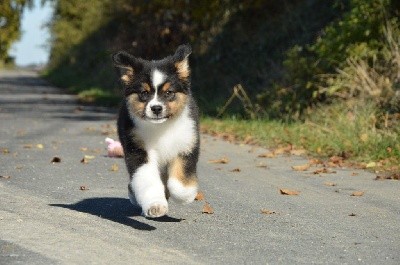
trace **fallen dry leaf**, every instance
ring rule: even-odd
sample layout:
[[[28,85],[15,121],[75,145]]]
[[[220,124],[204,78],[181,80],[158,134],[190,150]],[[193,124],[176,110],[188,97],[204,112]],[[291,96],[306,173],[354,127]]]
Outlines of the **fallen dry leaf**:
[[[225,157],[223,157],[223,158],[211,160],[207,161],[210,163],[221,164],[225,164],[229,163],[229,159]]]
[[[316,165],[323,164],[325,163],[321,160],[317,159],[310,159],[309,162],[310,165]]]
[[[328,168],[324,167],[322,168],[317,169],[312,173],[315,174],[330,173],[336,173],[336,171],[330,171]]]
[[[294,150],[290,150],[290,154],[292,155],[299,156],[304,155],[308,152],[304,149],[292,149]]]
[[[351,196],[363,196],[364,194],[364,192],[362,191],[356,191],[352,193]]]
[[[388,173],[384,175],[377,175],[375,179],[376,180],[400,180],[400,172],[392,172]]]
[[[299,191],[286,189],[280,189],[280,193],[283,195],[299,195],[300,193]]]
[[[203,207],[202,212],[202,213],[211,214],[215,213],[214,212],[213,208],[211,206],[207,201]]]
[[[351,176],[356,176],[360,174],[356,172],[352,172]]]
[[[44,147],[44,145],[42,144],[38,144],[37,143],[36,148],[41,149],[45,148]]]
[[[338,184],[331,182],[325,182],[324,185],[327,186],[335,186]]]
[[[2,176],[4,175],[0,175],[0,179],[10,179],[11,177],[12,176],[6,175]]]
[[[204,200],[205,197],[203,192],[199,191],[196,196],[195,199],[196,201],[200,201]]]
[[[277,156],[273,153],[269,152],[261,154],[258,155],[259,158],[273,158]]]
[[[309,169],[310,168],[310,164],[306,164],[302,165],[292,166],[292,169],[296,171],[305,171]]]
[[[85,158],[83,158],[79,161],[84,164],[88,164],[89,162],[89,160]]]
[[[52,158],[51,163],[55,164],[56,163],[60,163],[61,162],[61,158],[56,156],[57,157],[53,157],[53,160]]]
[[[23,144],[23,148],[28,149],[30,149],[34,146],[31,144],[25,144],[24,146]]]
[[[87,147],[81,147],[80,150],[81,151],[85,152],[89,150],[88,149]]]
[[[115,172],[119,170],[119,168],[118,164],[113,164],[111,167],[110,171],[111,171]]]
[[[231,172],[241,172],[241,169],[239,168],[235,168],[231,170],[229,171]]]
[[[351,214],[348,215],[351,216],[353,217],[357,215],[355,213],[351,213]]]
[[[86,186],[82,185],[82,187],[81,185],[79,189],[82,191],[85,191],[90,189]]]
[[[273,153],[276,155],[284,154],[286,153],[290,153],[291,149],[292,151],[293,146],[289,144],[290,145],[288,145],[284,147],[280,147],[274,150]]]
[[[268,215],[272,214],[276,214],[276,212],[275,211],[271,211],[266,209],[261,209],[261,213],[264,214]]]
[[[8,154],[11,152],[6,148],[2,148],[1,151],[3,154]]]
[[[268,169],[269,168],[268,165],[267,165],[264,163],[259,163],[255,166],[259,168],[263,168]]]
[[[343,164],[343,162],[344,158],[339,156],[333,156],[329,158],[328,165],[331,167],[342,166]]]

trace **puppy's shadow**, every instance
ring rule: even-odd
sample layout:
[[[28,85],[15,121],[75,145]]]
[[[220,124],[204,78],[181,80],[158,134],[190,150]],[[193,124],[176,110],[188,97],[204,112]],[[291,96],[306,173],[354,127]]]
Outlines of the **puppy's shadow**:
[[[50,206],[60,207],[81,212],[90,214],[115,222],[132,227],[139,230],[151,231],[156,229],[155,227],[142,222],[136,220],[131,217],[141,216],[141,209],[133,206],[128,199],[109,197],[101,197],[99,198],[93,198],[85,199],[74,204],[50,204]]]

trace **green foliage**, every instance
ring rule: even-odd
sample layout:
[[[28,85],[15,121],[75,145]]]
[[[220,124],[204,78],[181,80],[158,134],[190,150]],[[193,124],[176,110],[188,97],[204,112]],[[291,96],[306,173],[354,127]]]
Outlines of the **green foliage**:
[[[399,10],[394,1],[386,0],[350,0],[348,6],[340,19],[334,21],[324,28],[323,33],[317,38],[315,43],[289,49],[284,63],[287,73],[284,84],[295,89],[289,94],[296,96],[298,104],[296,107],[298,111],[302,111],[311,105],[340,95],[345,99],[360,95],[373,94],[375,98],[385,96],[383,102],[376,100],[381,107],[388,106],[387,102],[395,95],[395,88],[398,83],[398,67],[393,59],[399,48],[399,24],[396,17]],[[387,25],[391,26],[392,41],[387,41]],[[292,106],[294,102],[286,101],[286,105]]]
[[[9,60],[8,52],[14,42],[18,40],[21,34],[20,27],[20,20],[25,6],[32,6],[32,0],[2,0],[0,3],[0,64],[5,63]]]
[[[242,84],[248,96],[247,102],[257,110],[257,115],[272,118],[298,118],[315,104],[335,98],[351,81],[337,75],[337,68],[349,76],[354,76],[348,67],[350,58],[359,64],[363,59],[370,72],[384,73],[389,64],[381,58],[388,58],[389,45],[384,40],[386,22],[395,26],[400,4],[392,0],[347,0],[325,1],[314,0],[278,1],[252,0],[241,3],[231,0],[183,1],[152,1],[96,0],[90,1],[68,0],[54,0],[55,12],[51,25],[52,45],[48,76],[57,85],[67,87],[74,91],[82,91],[89,87],[98,87],[117,95],[117,84],[110,58],[111,53],[122,49],[145,58],[160,58],[170,53],[181,43],[190,42],[195,49],[191,59],[193,79],[193,90],[204,112],[215,115],[229,98],[237,84]],[[225,111],[245,116],[240,100],[234,100]],[[396,92],[398,82],[391,78],[391,95]],[[379,80],[386,80],[382,74]]]
[[[335,155],[344,155],[353,161],[361,162],[366,164],[373,161],[382,161],[382,165],[387,167],[400,165],[400,121],[394,116],[382,116],[374,103],[366,102],[348,101],[350,102],[339,102],[326,106],[318,107],[306,116],[304,121],[286,122],[271,120],[247,120],[232,118],[220,120],[209,118],[203,118],[202,122],[203,130],[207,132],[247,141],[250,139],[261,146],[276,147],[283,145],[291,144],[299,148],[304,148],[312,155],[326,158]]]

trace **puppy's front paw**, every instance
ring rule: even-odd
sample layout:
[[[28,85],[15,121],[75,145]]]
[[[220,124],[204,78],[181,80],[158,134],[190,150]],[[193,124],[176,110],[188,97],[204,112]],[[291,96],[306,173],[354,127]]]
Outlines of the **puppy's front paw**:
[[[150,205],[148,209],[143,209],[143,214],[144,212],[145,217],[152,218],[156,218],[161,217],[167,214],[168,210],[168,205],[166,204],[157,202]]]

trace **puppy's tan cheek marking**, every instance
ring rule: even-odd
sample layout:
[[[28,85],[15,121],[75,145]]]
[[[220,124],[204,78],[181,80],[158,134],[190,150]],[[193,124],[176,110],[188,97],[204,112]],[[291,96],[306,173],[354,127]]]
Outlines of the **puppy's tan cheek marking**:
[[[130,94],[127,99],[129,111],[137,116],[141,116],[144,111],[145,105],[144,103],[139,101],[139,98],[137,94]]]
[[[168,105],[169,113],[174,116],[180,114],[183,110],[186,105],[187,101],[187,95],[178,92],[175,96],[175,100],[172,101],[167,104]]]
[[[189,60],[185,59],[182,61],[176,62],[175,65],[177,71],[178,77],[182,80],[187,80],[190,74],[190,71],[188,61]]]
[[[181,157],[177,157],[171,162],[169,170],[169,177],[173,178],[179,181],[183,185],[187,187],[189,186],[193,186],[197,185],[197,177],[195,176],[186,176],[184,170],[184,162]]]

